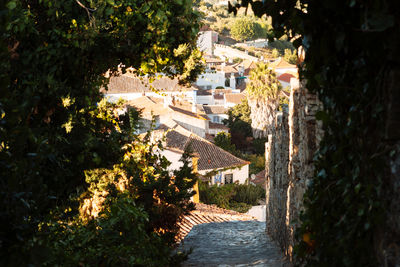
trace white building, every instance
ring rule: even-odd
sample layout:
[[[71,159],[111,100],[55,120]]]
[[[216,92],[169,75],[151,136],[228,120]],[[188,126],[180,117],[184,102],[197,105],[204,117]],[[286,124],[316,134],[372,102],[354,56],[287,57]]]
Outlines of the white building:
[[[213,53],[214,49],[214,44],[218,42],[218,33],[214,31],[200,31],[199,34],[197,41],[197,45],[199,48],[199,50],[207,54],[211,55],[215,54]]]
[[[175,126],[166,133],[166,141],[165,145],[166,149],[163,153],[172,163],[173,166],[180,167],[179,162],[179,155],[182,155],[184,151],[190,147],[190,149],[198,158],[197,166],[198,172],[202,177],[202,180],[209,182],[211,184],[225,184],[237,182],[241,184],[245,183],[249,176],[249,166],[250,162],[241,159],[218,147],[205,139],[194,134],[180,126]]]

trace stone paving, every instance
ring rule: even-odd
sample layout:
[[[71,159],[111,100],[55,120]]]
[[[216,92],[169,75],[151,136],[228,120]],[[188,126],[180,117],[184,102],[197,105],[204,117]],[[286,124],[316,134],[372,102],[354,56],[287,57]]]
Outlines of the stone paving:
[[[265,222],[251,221],[232,221],[234,222],[211,223],[196,225],[185,238],[178,249],[183,250],[193,249],[193,252],[189,255],[189,259],[182,265],[184,266],[251,266],[260,266],[277,267],[286,266],[284,259],[280,250],[271,240],[265,232]]]

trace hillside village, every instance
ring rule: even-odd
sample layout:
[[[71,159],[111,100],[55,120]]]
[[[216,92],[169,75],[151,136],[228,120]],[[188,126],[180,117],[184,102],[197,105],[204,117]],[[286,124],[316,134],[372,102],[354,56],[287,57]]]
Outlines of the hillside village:
[[[328,0],[280,1],[243,0],[59,1],[0,0],[0,25],[2,36],[0,43],[0,222],[0,266],[336,266],[400,266],[400,18],[400,0],[347,1]]]
[[[298,76],[297,66],[285,61],[282,57],[272,58],[255,57],[248,54],[246,48],[257,47],[268,48],[268,41],[264,39],[235,44],[234,46],[227,46],[220,43],[219,34],[213,30],[200,31],[197,44],[203,55],[205,66],[205,70],[190,87],[180,85],[177,78],[173,79],[164,76],[158,77],[151,83],[147,77],[137,77],[129,71],[119,76],[111,77],[107,88],[101,90],[110,101],[116,101],[123,98],[126,102],[126,108],[134,108],[141,111],[141,127],[138,134],[151,130],[168,132],[165,152],[173,167],[179,168],[179,157],[191,142],[193,151],[199,155],[199,172],[203,180],[211,185],[216,184],[242,183],[265,184],[259,174],[249,175],[249,162],[239,158],[213,144],[213,139],[221,132],[229,133],[229,129],[223,122],[228,119],[227,110],[247,100],[246,89],[251,71],[256,68],[258,63],[267,63],[274,71],[283,89],[282,98],[288,97],[290,90],[291,84],[297,84]],[[178,140],[171,140],[172,136]]]

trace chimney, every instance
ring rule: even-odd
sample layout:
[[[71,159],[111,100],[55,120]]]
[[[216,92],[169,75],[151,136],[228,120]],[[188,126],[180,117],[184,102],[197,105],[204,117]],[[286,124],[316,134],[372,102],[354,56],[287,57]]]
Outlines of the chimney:
[[[236,82],[235,78],[234,73],[231,73],[231,78],[230,76],[229,84],[231,89],[236,89]]]
[[[170,95],[166,95],[165,97],[164,95],[163,101],[164,99],[163,104],[164,102],[164,107],[169,107],[167,106],[171,105],[171,99]]]

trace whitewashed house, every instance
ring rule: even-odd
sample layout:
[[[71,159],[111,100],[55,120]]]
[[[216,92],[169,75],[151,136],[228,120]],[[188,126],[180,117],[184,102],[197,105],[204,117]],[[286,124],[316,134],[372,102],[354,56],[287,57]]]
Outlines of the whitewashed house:
[[[198,172],[203,180],[212,184],[223,184],[234,183],[236,182],[241,184],[245,183],[249,176],[249,166],[250,162],[241,159],[220,148],[212,143],[203,138],[202,138],[178,125],[171,128],[164,128],[163,130],[167,132],[166,137],[165,150],[164,154],[174,166],[179,166],[179,158],[187,148],[198,156],[197,166]],[[178,164],[176,161],[178,158]]]

